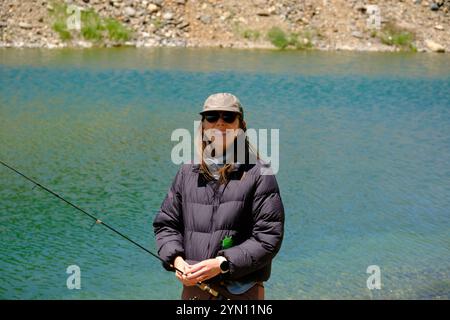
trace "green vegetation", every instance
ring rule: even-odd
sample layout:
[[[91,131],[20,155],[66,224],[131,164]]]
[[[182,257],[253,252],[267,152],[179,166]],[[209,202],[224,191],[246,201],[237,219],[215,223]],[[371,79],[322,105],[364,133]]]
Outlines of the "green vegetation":
[[[162,20],[158,17],[159,18],[155,18],[153,21],[153,24],[157,30],[161,28],[163,25],[163,24]]]
[[[281,29],[277,27],[273,27],[268,31],[267,36],[268,40],[275,46],[280,49],[285,49],[290,43],[284,31]]]
[[[301,50],[312,49],[313,47],[312,38],[313,40],[313,35],[312,31],[308,30],[306,30],[299,34],[295,33],[292,33],[290,38],[291,42],[295,47],[296,49]]]
[[[57,21],[55,21],[52,26],[53,30],[57,32],[62,40],[65,41],[72,39],[72,37],[71,33],[67,30],[67,26],[65,22]]]
[[[94,41],[99,41],[103,39],[103,32],[105,29],[103,22],[99,15],[91,9],[89,10],[81,12],[81,34],[85,40]]]
[[[114,19],[108,18],[109,19],[105,19],[105,27],[108,32],[109,38],[112,40],[120,42],[121,41],[125,41],[129,40],[130,36],[130,31],[119,22],[118,21]]]
[[[261,37],[261,33],[260,31],[246,28],[242,28],[239,22],[234,22],[232,27],[233,33],[239,37],[244,38],[251,41],[258,41]]]
[[[287,35],[283,30],[278,27],[273,27],[268,31],[267,36],[268,40],[275,46],[280,49],[285,49],[289,47],[289,46],[293,47],[298,50],[302,50],[311,49],[313,46],[312,42],[313,34],[311,31],[307,30],[300,33],[291,33]]]
[[[242,31],[242,37],[251,41],[256,41],[260,39],[261,33],[258,31],[256,30],[246,29]]]
[[[415,39],[415,35],[411,32],[407,30],[401,28],[392,23],[387,23],[382,29],[379,33],[376,33],[382,43],[391,46],[396,46],[402,50],[409,51],[417,51],[417,50],[413,43]]]
[[[101,18],[98,13],[91,9],[80,11],[80,18],[81,28],[80,32],[73,30],[68,30],[67,25],[67,19],[72,15],[67,12],[67,4],[60,2],[53,2],[49,10],[50,15],[54,21],[52,26],[53,30],[57,32],[62,40],[66,41],[70,40],[79,34],[84,40],[100,43],[106,39],[120,43],[129,40],[131,37],[131,31],[120,22],[118,20],[111,18]]]
[[[62,40],[65,41],[72,39],[72,36],[69,30],[68,30],[66,21],[67,19],[67,5],[58,2],[54,2],[52,6],[53,10],[52,8],[51,14],[53,18],[53,22],[52,26],[53,30],[57,32]]]

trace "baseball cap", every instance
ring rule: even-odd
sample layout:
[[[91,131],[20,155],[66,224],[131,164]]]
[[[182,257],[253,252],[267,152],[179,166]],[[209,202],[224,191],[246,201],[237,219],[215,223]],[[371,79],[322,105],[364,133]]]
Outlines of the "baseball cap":
[[[199,114],[210,111],[227,111],[239,113],[243,116],[244,112],[241,103],[237,97],[230,93],[217,93],[209,96],[204,103],[202,112]]]

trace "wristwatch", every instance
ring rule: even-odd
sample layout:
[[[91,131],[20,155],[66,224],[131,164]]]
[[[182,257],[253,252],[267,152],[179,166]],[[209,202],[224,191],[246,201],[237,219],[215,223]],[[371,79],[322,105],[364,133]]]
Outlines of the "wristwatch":
[[[228,260],[224,257],[223,256],[220,256],[216,258],[219,259],[221,261],[220,264],[221,273],[225,273],[229,272],[229,264]]]

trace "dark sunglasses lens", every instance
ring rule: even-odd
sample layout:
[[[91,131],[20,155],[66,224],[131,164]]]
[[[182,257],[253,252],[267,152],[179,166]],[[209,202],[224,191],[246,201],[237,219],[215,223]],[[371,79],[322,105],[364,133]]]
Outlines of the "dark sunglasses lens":
[[[212,113],[208,113],[204,115],[205,118],[208,122],[213,123],[218,121],[220,115],[218,114],[220,113],[214,112],[210,112]]]
[[[237,114],[233,112],[224,112],[222,117],[225,122],[229,123],[233,123],[235,121]]]

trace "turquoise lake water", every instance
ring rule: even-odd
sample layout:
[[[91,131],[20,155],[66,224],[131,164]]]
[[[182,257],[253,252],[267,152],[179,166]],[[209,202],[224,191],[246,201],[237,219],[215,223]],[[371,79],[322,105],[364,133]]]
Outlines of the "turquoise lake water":
[[[240,97],[245,109],[248,126],[254,128],[278,128],[280,132],[280,169],[277,176],[286,212],[286,232],[281,250],[274,261],[271,279],[266,284],[268,299],[450,299],[450,55],[417,54],[292,52],[200,49],[118,49],[81,50],[0,50],[0,159],[14,166],[150,249],[156,250],[151,223],[177,170],[169,155],[175,143],[169,139],[175,128],[186,128],[193,134],[193,124],[204,100],[210,93],[228,91]],[[179,299],[180,285],[172,273],[164,271],[157,260],[100,226],[91,227],[92,221],[77,211],[0,165],[0,299]],[[69,290],[66,285],[69,265],[78,265],[81,270],[81,290]],[[366,271],[373,264],[381,269],[381,289],[369,290],[366,283],[369,275]]]

